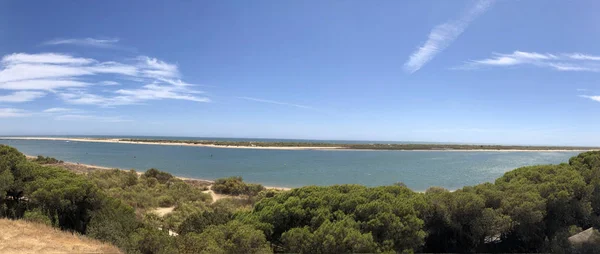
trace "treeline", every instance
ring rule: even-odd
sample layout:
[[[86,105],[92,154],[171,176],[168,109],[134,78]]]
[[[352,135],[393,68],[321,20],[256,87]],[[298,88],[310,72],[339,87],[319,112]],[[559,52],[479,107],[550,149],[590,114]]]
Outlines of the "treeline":
[[[138,178],[137,173],[118,170],[99,171],[84,175],[77,175],[56,167],[43,166],[26,160],[24,156],[13,148],[0,146],[0,188],[3,192],[0,213],[3,217],[40,221],[65,230],[76,231],[98,239],[112,243],[129,253],[354,253],[469,252],[514,252],[593,253],[600,249],[598,239],[574,246],[568,241],[568,237],[591,227],[600,228],[600,152],[587,152],[571,158],[567,164],[524,167],[508,172],[494,182],[466,187],[452,192],[434,186],[423,193],[416,193],[400,184],[370,188],[358,185],[341,185],[325,187],[310,186],[282,192],[267,190],[253,191],[239,178],[220,179],[214,186],[222,185],[221,191],[251,195],[252,199],[223,199],[214,203],[199,189],[183,184],[167,173],[151,169]],[[174,212],[162,217],[150,212],[153,207],[175,205]]]
[[[523,146],[501,145],[477,145],[455,144],[384,144],[380,143],[366,144],[323,143],[321,142],[274,142],[252,141],[224,141],[202,140],[171,140],[149,139],[118,139],[121,141],[135,142],[166,143],[197,144],[204,145],[227,146],[262,147],[320,147],[325,148],[329,147],[339,149],[381,150],[591,150],[600,149],[600,147],[558,146]]]
[[[119,139],[120,141],[135,142],[146,142],[169,143],[198,144],[203,145],[228,146],[246,146],[250,147],[254,146],[263,147],[329,147],[338,147],[338,144],[315,142],[273,142],[251,141],[229,141],[207,140],[181,140],[159,139]]]

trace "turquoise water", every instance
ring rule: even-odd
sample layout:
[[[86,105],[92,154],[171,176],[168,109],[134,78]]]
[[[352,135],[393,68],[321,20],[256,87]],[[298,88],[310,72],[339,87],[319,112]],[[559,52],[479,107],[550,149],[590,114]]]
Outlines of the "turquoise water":
[[[217,148],[136,144],[128,144],[29,140],[0,140],[0,143],[15,147],[25,154],[50,156],[62,160],[109,167],[143,170],[153,167],[179,176],[208,179],[230,176],[241,176],[248,182],[260,183],[269,186],[297,187],[306,185],[361,184],[369,186],[388,185],[398,182],[402,182],[412,189],[418,191],[424,190],[431,186],[440,186],[451,190],[494,180],[507,171],[522,166],[540,164],[555,164],[567,161],[579,152],[473,152],[441,151],[376,151],[272,150]]]

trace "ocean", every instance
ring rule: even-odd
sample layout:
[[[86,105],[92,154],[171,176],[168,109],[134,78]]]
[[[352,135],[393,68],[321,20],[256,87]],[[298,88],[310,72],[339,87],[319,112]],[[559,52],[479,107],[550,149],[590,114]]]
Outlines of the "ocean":
[[[565,162],[580,152],[539,152],[453,151],[375,151],[353,150],[271,150],[152,145],[39,140],[0,140],[0,143],[12,146],[29,155],[41,155],[54,157],[61,160],[101,166],[144,171],[150,168],[156,168],[178,176],[205,179],[213,179],[230,176],[242,176],[246,182],[260,183],[267,186],[296,187],[311,185],[357,184],[369,186],[391,185],[397,182],[402,182],[415,191],[423,191],[432,186],[438,186],[453,190],[466,186],[493,181],[507,171],[524,166],[540,164],[556,164]],[[241,140],[239,139],[217,139],[221,140]],[[336,143],[341,141],[330,141]]]

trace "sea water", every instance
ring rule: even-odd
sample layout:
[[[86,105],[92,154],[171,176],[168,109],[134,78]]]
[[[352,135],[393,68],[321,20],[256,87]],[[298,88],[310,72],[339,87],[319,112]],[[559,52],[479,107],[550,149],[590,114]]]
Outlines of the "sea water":
[[[464,186],[493,181],[507,171],[523,166],[541,164],[556,164],[564,162],[580,152],[537,152],[489,151],[387,151],[347,150],[280,150],[217,148],[184,146],[133,144],[38,140],[0,140],[0,143],[12,146],[29,155],[41,155],[54,157],[61,160],[101,166],[144,171],[150,168],[156,168],[178,176],[205,179],[213,179],[230,176],[242,176],[246,182],[260,183],[268,186],[297,187],[309,185],[358,184],[370,186],[390,185],[400,181],[415,191],[422,191],[432,186],[438,186],[453,190]]]

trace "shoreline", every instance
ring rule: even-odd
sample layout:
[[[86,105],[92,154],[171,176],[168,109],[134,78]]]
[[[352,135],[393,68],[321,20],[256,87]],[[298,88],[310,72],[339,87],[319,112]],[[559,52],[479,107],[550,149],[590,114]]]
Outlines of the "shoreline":
[[[50,137],[0,137],[0,139],[9,140],[37,140],[60,141],[87,142],[108,143],[129,144],[152,145],[186,146],[200,147],[219,148],[242,149],[253,149],[276,150],[348,150],[341,147],[290,147],[268,146],[233,146],[225,145],[203,144],[198,144],[167,142],[142,142],[130,141],[122,140],[118,138],[103,139],[87,138],[72,138]]]
[[[0,137],[0,140],[46,140],[51,141],[84,142],[109,143],[126,144],[151,145],[185,146],[198,147],[218,148],[241,149],[279,150],[311,150],[334,151],[398,151],[439,152],[575,152],[596,151],[600,149],[596,148],[584,149],[559,149],[562,147],[555,147],[558,149],[512,149],[508,148],[504,149],[363,149],[347,148],[339,146],[324,147],[298,146],[244,146],[226,145],[204,144],[197,144],[181,142],[171,142],[133,141],[123,140],[119,138],[108,138],[104,139],[96,138],[75,138],[53,137]]]
[[[129,171],[129,169],[118,168],[114,167],[108,167],[82,163],[67,161],[63,161],[62,163],[54,164],[45,164],[49,166],[54,166],[67,165],[67,169],[76,173],[84,173],[83,171],[90,172],[88,171],[103,170],[111,170],[116,169],[124,171]],[[174,177],[183,181],[192,181],[197,182],[206,183],[210,186],[214,185],[214,180],[205,179],[197,178],[185,177],[173,175]],[[267,186],[263,185],[264,189],[275,190],[288,191],[294,189],[290,187],[274,186]],[[68,167],[68,166],[77,167],[84,167],[86,170],[76,170]],[[27,154],[23,154],[29,159],[34,159],[38,157]],[[143,175],[145,171],[140,171],[134,169],[139,176]]]

